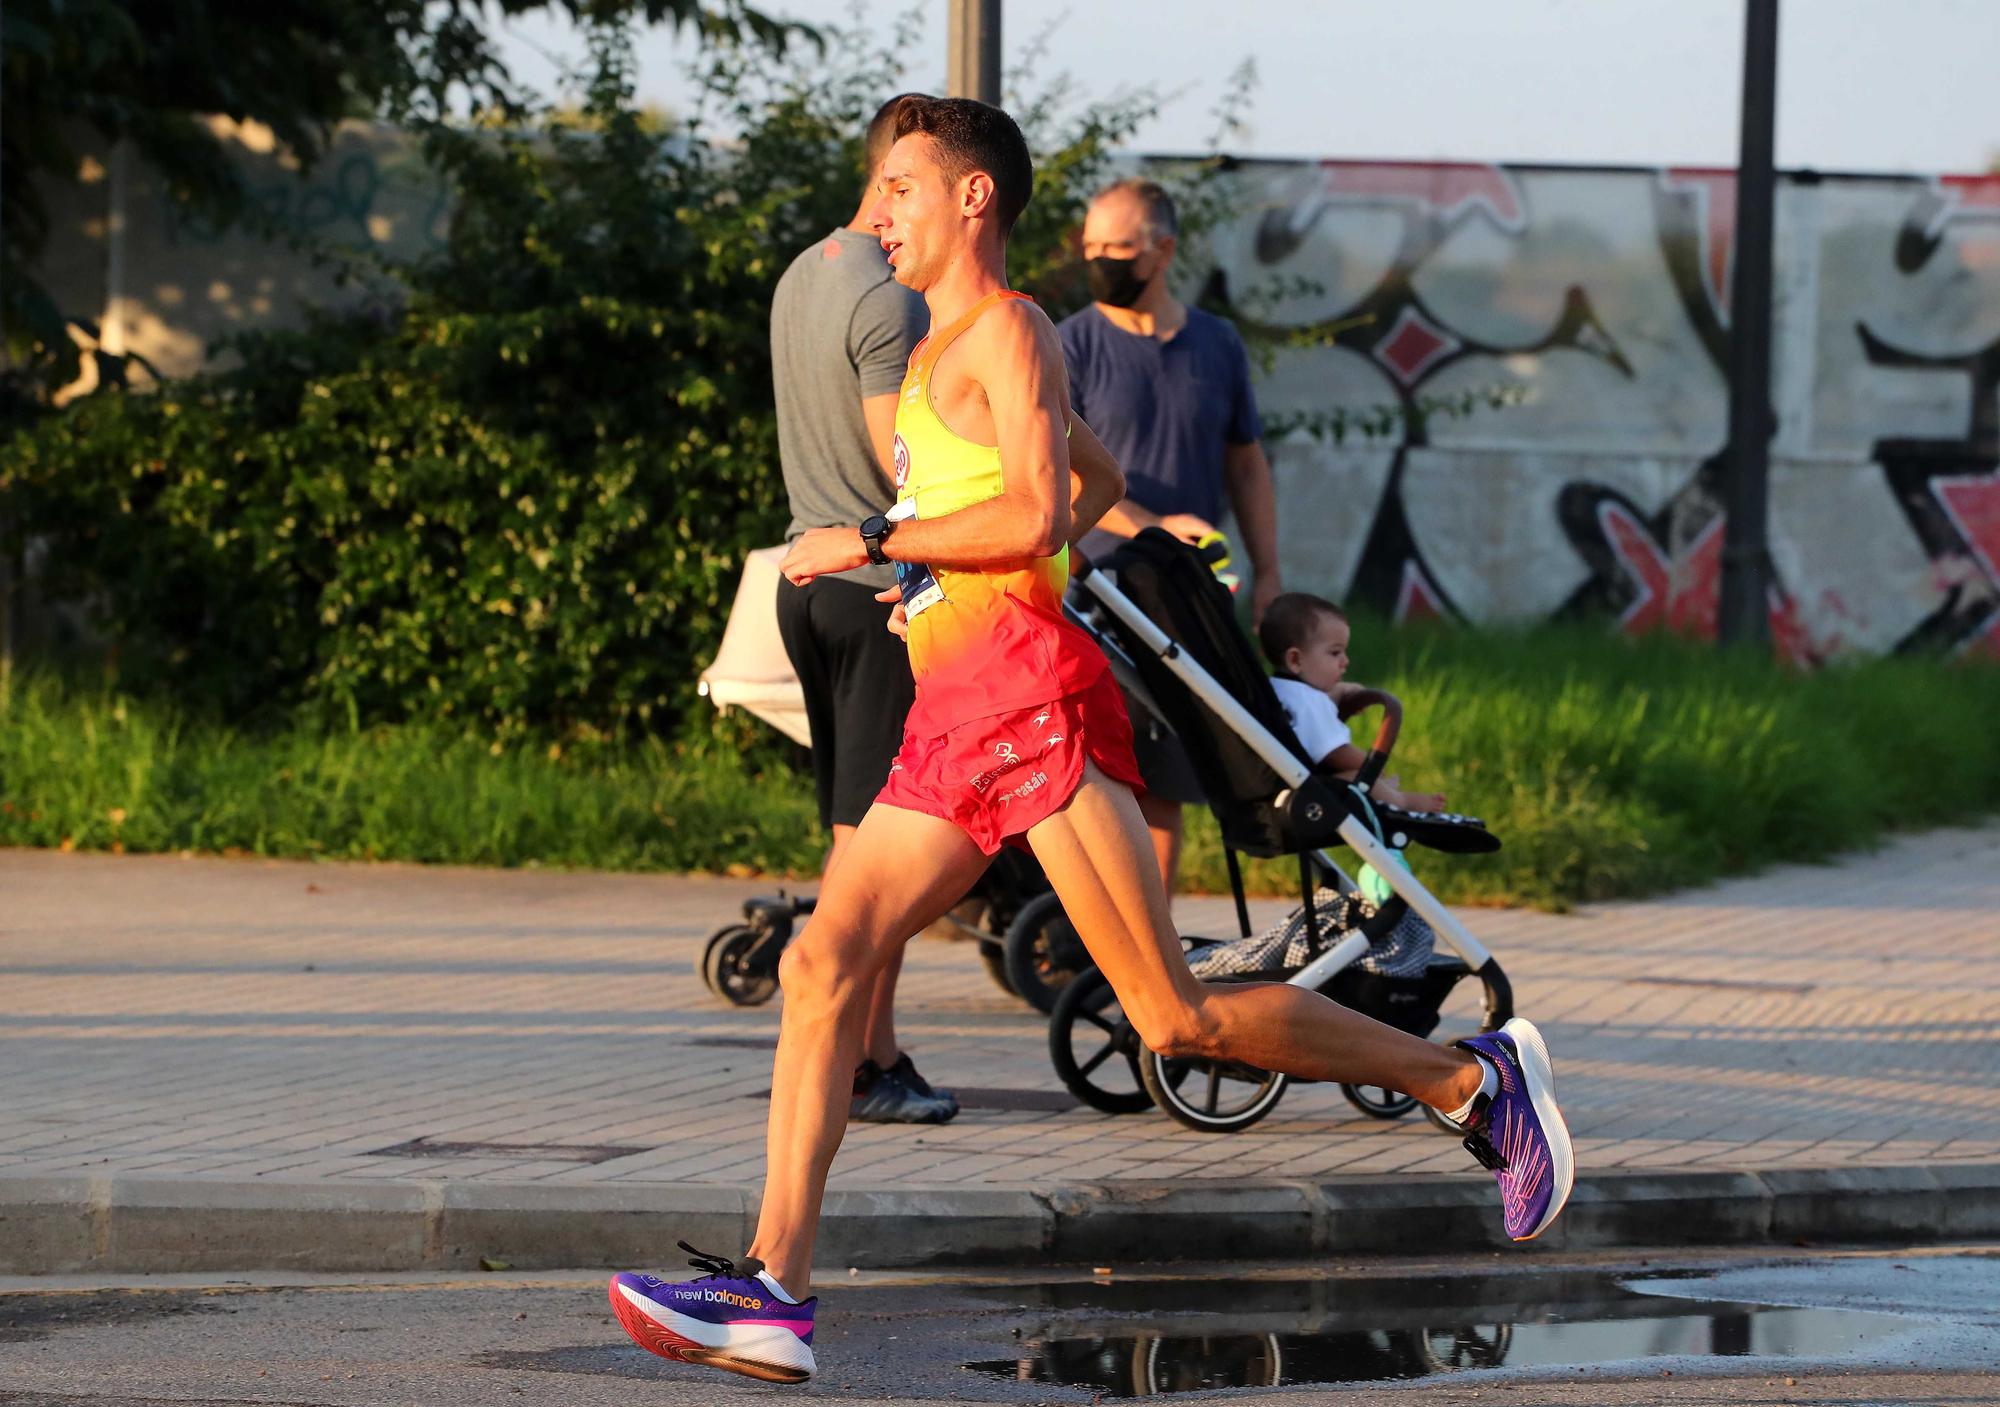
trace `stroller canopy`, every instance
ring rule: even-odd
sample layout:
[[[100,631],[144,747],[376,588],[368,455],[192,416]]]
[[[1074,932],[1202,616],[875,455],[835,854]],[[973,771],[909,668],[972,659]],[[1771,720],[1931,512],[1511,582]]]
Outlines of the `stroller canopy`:
[[[1311,766],[1252,644],[1236,619],[1234,599],[1195,549],[1162,530],[1150,527],[1128,541],[1100,564],[1115,576],[1118,588],[1300,760]],[[1233,730],[1108,611],[1092,623],[1109,634],[1185,747],[1228,846],[1266,857],[1291,851],[1272,803],[1288,785],[1243,737]]]

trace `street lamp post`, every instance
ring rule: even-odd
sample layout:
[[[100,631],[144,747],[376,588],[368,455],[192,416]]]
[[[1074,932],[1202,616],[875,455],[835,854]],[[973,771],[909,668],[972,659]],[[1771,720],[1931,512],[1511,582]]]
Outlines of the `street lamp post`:
[[[972,98],[997,107],[1001,100],[1001,0],[951,0],[949,35],[948,72],[949,96]]]
[[[1746,13],[1734,269],[1730,293],[1729,384],[1729,434],[1723,495],[1726,516],[1717,631],[1723,644],[1760,644],[1769,642],[1768,593],[1774,577],[1768,543],[1769,447],[1773,429],[1770,383],[1774,201],[1774,143],[1778,0],[1746,0]]]

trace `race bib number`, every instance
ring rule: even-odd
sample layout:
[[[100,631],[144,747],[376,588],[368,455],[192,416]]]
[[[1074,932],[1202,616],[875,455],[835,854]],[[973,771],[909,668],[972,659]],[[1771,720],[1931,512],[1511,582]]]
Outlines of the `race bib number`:
[[[922,564],[897,562],[896,572],[906,619],[912,621],[925,610],[944,599],[944,595],[932,569]]]

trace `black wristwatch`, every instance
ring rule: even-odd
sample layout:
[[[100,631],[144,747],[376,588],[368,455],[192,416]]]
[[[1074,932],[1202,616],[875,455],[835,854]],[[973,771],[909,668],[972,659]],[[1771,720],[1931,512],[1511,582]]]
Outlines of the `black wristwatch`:
[[[882,545],[894,531],[895,523],[886,516],[878,514],[865,519],[859,526],[859,532],[870,562],[877,565],[887,565],[891,562],[882,551]]]

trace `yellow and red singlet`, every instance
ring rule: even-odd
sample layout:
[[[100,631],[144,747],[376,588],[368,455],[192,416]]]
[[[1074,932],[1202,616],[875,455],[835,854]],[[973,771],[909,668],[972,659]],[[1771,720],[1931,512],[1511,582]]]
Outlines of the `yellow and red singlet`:
[[[938,735],[964,721],[1073,694],[1086,688],[1107,668],[1103,655],[1091,638],[1063,616],[1061,601],[1069,579],[1067,548],[1049,557],[1032,557],[976,570],[898,563],[897,572],[908,622],[908,651],[917,691],[907,731],[918,736]],[[898,501],[890,517],[932,519],[998,496],[1003,489],[999,449],[966,440],[946,427],[930,402],[935,366],[956,339],[993,306],[1028,296],[1004,289],[987,296],[949,326],[934,331],[914,349],[897,408],[894,447]]]

